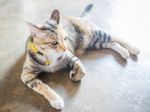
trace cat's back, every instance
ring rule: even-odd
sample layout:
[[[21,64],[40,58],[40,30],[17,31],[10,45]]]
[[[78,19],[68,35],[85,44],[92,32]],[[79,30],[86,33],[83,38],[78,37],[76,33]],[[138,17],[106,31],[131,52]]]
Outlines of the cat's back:
[[[67,20],[72,24],[74,25],[72,26],[75,26],[79,28],[83,33],[86,32],[84,33],[90,32],[98,28],[94,23],[93,25],[93,22],[87,18],[77,17],[67,17]]]
[[[98,29],[99,29],[98,27],[89,20],[85,18],[79,17],[67,17],[66,21],[67,19],[67,21],[73,29],[72,31],[70,30],[71,28],[67,31],[72,32],[69,34],[73,34],[75,36],[73,37],[74,36],[70,37],[75,40],[76,44],[73,44],[77,47],[75,48],[78,49],[82,46],[82,48],[86,48],[88,45],[90,41],[93,37],[93,33]]]

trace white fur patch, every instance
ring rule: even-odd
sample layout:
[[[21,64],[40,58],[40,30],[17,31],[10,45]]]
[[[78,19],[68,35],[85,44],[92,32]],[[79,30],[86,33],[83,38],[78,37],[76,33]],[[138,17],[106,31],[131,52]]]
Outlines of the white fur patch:
[[[127,59],[130,55],[128,51],[129,50],[127,50],[121,46],[117,43],[114,43],[114,45],[110,47],[112,48],[112,49],[119,53],[122,57],[122,58]]]
[[[140,53],[139,49],[135,48],[130,48],[129,51],[131,54],[136,56]]]
[[[63,109],[64,107],[64,102],[62,98],[58,96],[55,100],[50,101],[51,106],[56,109]]]
[[[63,53],[59,53],[55,50],[52,49],[48,50],[47,49],[46,54],[47,56],[49,60],[51,60],[54,64],[57,60],[57,58]]]
[[[105,48],[109,48],[112,49],[121,55],[122,58],[127,59],[130,55],[127,49],[126,49],[119,44],[117,43],[103,43],[103,47]]]

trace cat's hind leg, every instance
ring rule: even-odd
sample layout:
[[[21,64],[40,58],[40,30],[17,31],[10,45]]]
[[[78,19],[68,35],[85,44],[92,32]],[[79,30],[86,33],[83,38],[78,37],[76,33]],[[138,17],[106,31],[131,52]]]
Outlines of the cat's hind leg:
[[[120,54],[122,58],[127,59],[130,55],[127,49],[126,49],[119,44],[115,42],[110,42],[112,43],[102,43],[102,47],[104,48],[108,48],[113,50],[119,54]]]
[[[25,70],[23,70],[23,73],[21,75],[21,79],[23,83],[36,92],[44,96],[50,103],[52,107],[58,109],[62,109],[64,106],[64,102],[62,98],[54,91],[48,86],[42,82],[42,81],[37,78],[37,74],[31,73],[33,72],[28,72]]]
[[[118,38],[114,38],[113,41],[118,43],[128,50],[130,54],[137,56],[140,52],[139,49],[129,44],[124,40]]]
[[[130,54],[129,55],[128,49],[127,49],[122,46],[117,42],[114,42],[111,36],[104,32],[100,30],[95,30],[97,31],[94,31],[92,40],[90,42],[88,46],[88,49],[95,49],[108,48],[113,50],[120,54],[122,57],[122,58],[126,59],[128,58]]]

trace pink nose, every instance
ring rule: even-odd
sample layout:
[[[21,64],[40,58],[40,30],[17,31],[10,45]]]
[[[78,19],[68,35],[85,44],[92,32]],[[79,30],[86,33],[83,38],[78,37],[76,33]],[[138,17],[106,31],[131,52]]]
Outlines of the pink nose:
[[[63,51],[66,51],[66,47],[63,45],[64,46],[60,46]]]
[[[64,46],[58,46],[57,49],[57,51],[66,51],[66,47]]]

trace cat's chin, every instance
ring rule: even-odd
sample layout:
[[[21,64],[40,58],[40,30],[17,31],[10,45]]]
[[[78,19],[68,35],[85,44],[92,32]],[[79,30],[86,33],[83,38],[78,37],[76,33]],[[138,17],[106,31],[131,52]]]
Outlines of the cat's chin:
[[[51,61],[56,62],[60,57],[61,59],[61,57],[63,53],[64,52],[60,53],[59,53],[55,50],[48,50],[47,53],[47,58],[48,56],[49,60],[53,60]]]

